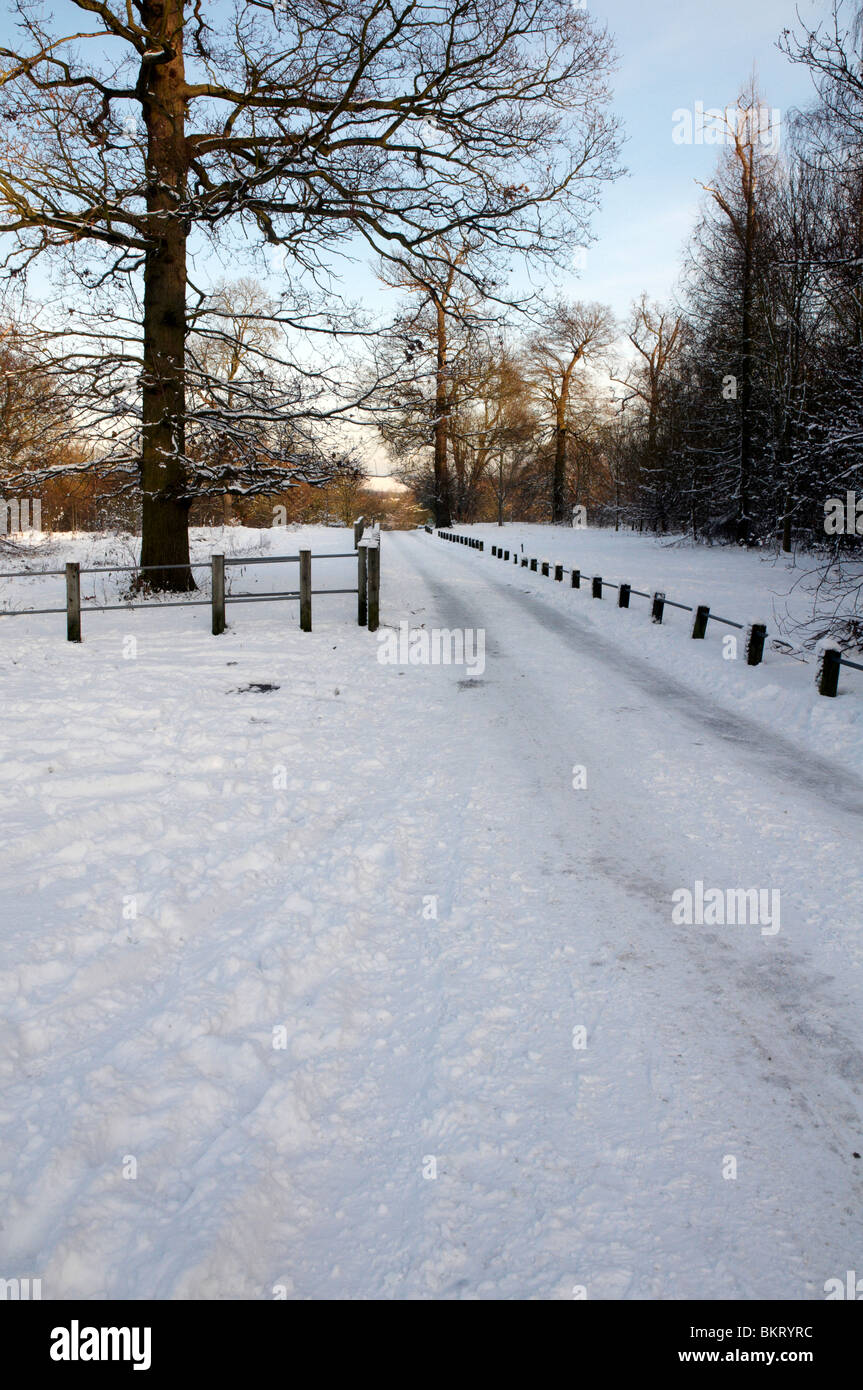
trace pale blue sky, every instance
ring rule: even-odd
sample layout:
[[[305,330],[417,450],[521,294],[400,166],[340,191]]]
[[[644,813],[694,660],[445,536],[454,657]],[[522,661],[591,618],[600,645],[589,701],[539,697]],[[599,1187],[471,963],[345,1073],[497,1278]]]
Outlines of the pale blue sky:
[[[671,291],[679,270],[682,248],[697,213],[701,192],[695,180],[708,181],[717,159],[717,147],[675,145],[671,139],[673,111],[702,102],[706,108],[730,106],[755,67],[764,102],[785,115],[791,107],[810,104],[813,89],[806,70],[789,62],[775,46],[782,29],[796,25],[795,0],[719,0],[718,4],[668,0],[588,0],[590,11],[608,25],[616,37],[621,64],[614,80],[615,110],[625,125],[627,141],[622,158],[631,173],[607,191],[593,227],[598,239],[589,252],[583,272],[571,282],[574,294],[608,303],[621,315],[642,290],[661,300]],[[829,12],[826,0],[799,0],[800,15],[808,22]]]

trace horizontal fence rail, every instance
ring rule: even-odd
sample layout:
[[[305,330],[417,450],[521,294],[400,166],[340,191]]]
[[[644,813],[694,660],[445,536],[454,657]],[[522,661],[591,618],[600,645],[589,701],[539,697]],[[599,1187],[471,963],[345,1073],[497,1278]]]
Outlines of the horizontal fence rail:
[[[225,612],[227,604],[260,602],[299,601],[300,630],[312,631],[312,597],[352,594],[358,595],[357,624],[376,632],[379,623],[380,533],[377,529],[364,535],[365,523],[361,517],[355,525],[356,549],[348,552],[323,552],[316,554],[304,549],[293,555],[242,557],[214,553],[210,558],[181,565],[112,565],[84,567],[71,562],[62,569],[2,572],[0,578],[9,579],[66,577],[66,602],[64,607],[16,609],[0,609],[0,617],[67,614],[67,641],[81,642],[81,612],[129,611],[183,607],[210,607],[212,611],[212,634],[221,636],[226,626]],[[209,599],[188,598],[154,602],[82,603],[80,585],[81,575],[101,573],[127,573],[144,574],[150,571],[167,569],[209,569],[211,573],[211,595]],[[226,590],[225,572],[228,567],[296,562],[299,566],[299,588],[285,591],[267,591],[256,593],[231,593]],[[357,563],[357,585],[349,588],[312,588],[312,561],[355,559]]]
[[[631,595],[643,598],[651,603],[651,619],[656,624],[662,624],[665,607],[695,614],[690,636],[696,640],[705,638],[709,621],[746,633],[745,656],[747,666],[761,665],[768,630],[765,623],[753,622],[748,625],[714,614],[707,605],[692,606],[668,599],[664,591],[656,591],[652,594],[638,590],[627,583],[616,584],[599,576],[589,576],[574,568],[571,572],[570,588],[580,589],[583,581],[590,584],[592,597],[602,600],[604,588],[618,591],[618,608],[629,608]],[[838,681],[842,667],[863,672],[863,665],[844,656],[838,646],[827,643],[820,652],[815,684],[821,695],[835,697],[838,693]],[[513,549],[512,556],[514,564],[562,582],[564,565],[516,554]],[[485,544],[478,538],[437,530],[438,538],[483,550]],[[508,562],[510,558],[510,551],[494,544],[491,548],[491,557]],[[425,530],[433,535],[432,528],[426,525]]]

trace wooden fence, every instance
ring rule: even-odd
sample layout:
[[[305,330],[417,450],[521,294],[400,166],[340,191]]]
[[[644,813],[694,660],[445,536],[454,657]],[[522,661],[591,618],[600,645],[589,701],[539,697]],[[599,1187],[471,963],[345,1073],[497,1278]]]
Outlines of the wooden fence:
[[[358,599],[357,622],[375,632],[379,624],[380,580],[380,532],[374,531],[364,538],[364,518],[359,518],[354,527],[355,550],[347,552],[313,554],[310,549],[300,549],[297,554],[259,557],[227,557],[215,552],[209,560],[192,562],[189,566],[98,566],[83,568],[77,563],[67,563],[63,569],[0,573],[0,579],[65,576],[66,607],[38,609],[0,610],[0,617],[66,613],[67,641],[78,642],[82,640],[81,612],[119,611],[173,607],[209,606],[212,610],[212,635],[221,635],[226,630],[226,606],[233,603],[299,601],[299,628],[306,633],[312,631],[312,598],[331,594],[356,594]],[[211,569],[211,594],[209,599],[180,599],[163,602],[135,602],[81,605],[81,574],[110,573],[145,573],[149,570],[167,568]],[[259,593],[231,593],[227,591],[226,572],[227,568],[269,564],[298,564],[298,589]],[[357,586],[349,588],[312,588],[312,564],[329,560],[355,558],[357,562]]]

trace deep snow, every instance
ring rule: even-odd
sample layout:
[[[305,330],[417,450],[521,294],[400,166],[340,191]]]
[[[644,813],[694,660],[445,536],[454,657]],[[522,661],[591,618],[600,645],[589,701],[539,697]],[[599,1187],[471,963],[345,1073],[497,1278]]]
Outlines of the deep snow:
[[[0,1275],[42,1278],[44,1298],[453,1298],[824,1297],[824,1282],[859,1266],[863,1152],[859,751],[842,744],[857,728],[863,687],[819,701],[808,668],[774,653],[758,671],[722,659],[718,641],[690,643],[682,623],[655,630],[648,619],[422,533],[383,536],[382,638],[400,623],[485,630],[486,670],[379,663],[380,639],[357,627],[352,596],[316,600],[314,633],[298,633],[295,603],[229,607],[229,632],[211,638],[207,608],[84,615],[84,644],[65,643],[62,617],[1,620],[3,927],[0,943]],[[671,895],[694,882],[781,890],[781,929],[674,925]],[[242,586],[293,587],[264,565],[243,575]],[[342,531],[303,532],[315,549],[347,549]],[[330,561],[328,585],[351,583],[351,561]],[[281,551],[286,535],[273,532],[259,541]],[[226,537],[240,551],[253,539],[239,531]],[[197,536],[198,554],[226,538]],[[769,709],[792,712],[772,730]]]

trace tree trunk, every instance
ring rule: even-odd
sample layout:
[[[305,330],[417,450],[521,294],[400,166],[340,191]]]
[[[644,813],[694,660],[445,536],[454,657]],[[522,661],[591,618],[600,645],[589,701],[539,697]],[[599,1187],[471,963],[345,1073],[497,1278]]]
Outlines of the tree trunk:
[[[185,453],[186,244],[189,228],[179,212],[186,185],[186,168],[183,37],[183,0],[143,0],[142,20],[150,35],[158,35],[171,57],[163,63],[144,56],[139,81],[148,142],[146,199],[149,243],[145,258],[144,281],[141,476],[143,495],[141,565],[158,567],[141,575],[143,586],[180,592],[196,588],[189,563],[189,509]]]
[[[559,524],[566,521],[566,399],[562,393],[556,413],[555,438],[555,451],[552,496],[552,523]]]
[[[448,393],[447,384],[447,342],[446,317],[442,304],[437,304],[437,351],[434,437],[435,523],[437,527],[448,527],[452,520],[450,483],[447,458]]]
[[[749,496],[749,483],[751,468],[752,440],[752,292],[750,255],[747,250],[744,265],[744,277],[742,323],[742,340],[740,398],[740,446],[738,488],[738,509],[737,538],[740,542],[748,543],[750,535]]]
[[[572,374],[583,353],[583,349],[579,349],[561,375],[560,388],[555,407],[555,452],[552,495],[552,523],[563,523],[567,521],[567,492],[566,481],[567,445],[567,416]]]
[[[743,242],[743,269],[741,334],[742,338],[740,397],[740,456],[738,486],[738,507],[737,540],[747,544],[751,538],[751,522],[749,504],[749,492],[752,463],[753,436],[752,419],[753,381],[753,313],[757,219],[754,155],[750,153],[749,161],[745,166],[744,188],[746,197],[746,217]]]
[[[785,506],[783,518],[782,541],[782,549],[784,553],[790,553],[792,548],[792,527],[791,508],[792,504],[790,494],[786,494]]]
[[[796,490],[796,481],[792,472],[792,461],[794,453],[794,414],[792,414],[792,403],[796,406],[797,384],[796,379],[792,385],[786,406],[782,434],[780,461],[786,480],[782,522],[782,549],[784,553],[790,553],[792,548],[792,520],[794,505],[794,494]]]

